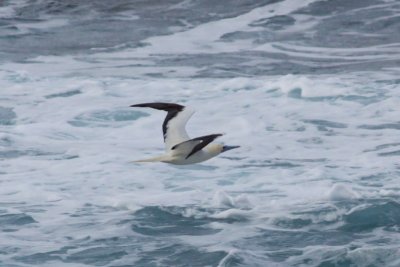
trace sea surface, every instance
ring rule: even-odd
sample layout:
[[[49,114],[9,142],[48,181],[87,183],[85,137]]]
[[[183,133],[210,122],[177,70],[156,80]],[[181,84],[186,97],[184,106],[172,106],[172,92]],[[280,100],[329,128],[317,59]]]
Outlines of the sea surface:
[[[399,267],[400,260],[400,0],[231,0],[223,1],[201,0],[1,0],[0,5],[0,267],[82,267],[97,266],[120,267],[187,266],[314,267]],[[161,126],[165,113],[161,111],[128,107],[133,104],[157,101],[178,103],[193,107],[197,111],[187,125],[188,134],[193,137],[215,133],[226,133],[217,142],[242,146],[203,163],[189,166],[176,166],[160,163],[136,164],[131,161],[162,154],[164,148]]]

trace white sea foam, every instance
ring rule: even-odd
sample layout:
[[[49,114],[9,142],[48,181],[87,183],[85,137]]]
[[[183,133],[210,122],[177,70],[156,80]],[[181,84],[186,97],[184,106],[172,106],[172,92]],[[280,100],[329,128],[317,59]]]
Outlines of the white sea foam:
[[[218,213],[211,216],[211,218],[220,219],[227,219],[242,220],[246,220],[249,216],[250,218],[250,213],[251,212],[242,210],[236,209],[229,209]]]
[[[0,18],[7,18],[5,19],[13,18],[16,14],[16,10],[18,7],[22,7],[25,6],[28,1],[26,0],[15,0],[11,2],[1,6],[0,9]]]
[[[347,186],[343,184],[335,184],[328,193],[328,197],[332,200],[346,200],[358,198],[359,196],[356,192]]]
[[[13,98],[18,125],[7,130],[14,146],[27,155],[2,162],[9,178],[2,183],[6,202],[21,201],[29,203],[55,203],[64,212],[73,212],[81,202],[136,210],[144,206],[161,205],[176,206],[205,204],[229,209],[212,215],[216,218],[228,218],[243,215],[241,209],[257,209],[257,214],[273,216],[293,205],[326,200],[327,193],[330,200],[351,199],[358,195],[350,189],[337,185],[332,187],[331,179],[356,182],[360,175],[352,170],[362,167],[365,173],[375,173],[377,168],[395,171],[395,157],[382,158],[374,151],[363,153],[366,149],[371,149],[383,143],[375,131],[357,128],[359,119],[365,124],[379,124],[379,119],[373,118],[374,108],[366,114],[361,104],[349,101],[336,101],[331,104],[324,101],[310,102],[267,91],[281,85],[283,89],[287,84],[283,78],[271,78],[264,81],[249,79],[247,90],[245,78],[241,82],[244,88],[233,91],[223,91],[214,89],[228,86],[229,81],[197,81],[196,83],[176,80],[157,82],[111,81],[106,87],[100,82],[84,80],[71,83],[69,79],[56,79],[54,83],[30,82],[22,85],[40,89],[28,99],[13,88],[5,94]],[[159,164],[151,165],[139,165],[127,163],[131,160],[160,153],[163,148],[160,127],[164,114],[153,110],[139,110],[149,115],[117,122],[107,117],[101,120],[101,124],[90,122],[98,110],[127,111],[130,104],[151,101],[148,95],[157,95],[163,100],[172,101],[175,95],[195,107],[198,111],[188,125],[188,131],[193,136],[215,132],[227,132],[222,142],[242,145],[242,149],[233,154],[227,154],[204,164],[215,169],[210,177],[210,169],[192,171]],[[318,87],[323,92],[325,82],[305,77],[299,77],[298,87],[303,88],[312,83],[315,91],[314,95],[318,95]],[[54,89],[55,83],[60,93],[79,87],[80,93],[69,97],[43,98],[49,94],[57,93]],[[381,184],[385,188],[373,194],[384,196],[395,193],[392,189],[395,184]],[[344,85],[337,79],[338,92],[355,92],[357,87],[341,89]],[[361,194],[371,194],[370,189],[359,185],[356,190]],[[86,119],[90,123],[82,127],[71,125],[71,120],[86,123]],[[345,128],[330,124],[320,120],[346,124]],[[392,138],[393,130],[387,130],[385,142]],[[186,88],[192,93],[183,95],[179,88]],[[208,101],[213,98],[221,104],[216,106]],[[114,95],[107,95],[112,85]],[[34,156],[43,152],[51,154],[41,156]],[[202,93],[198,92],[197,88],[203,88]],[[142,88],[132,91],[128,88]],[[68,189],[60,192],[61,187]],[[201,126],[208,125],[208,130]]]
[[[223,18],[198,25],[185,25],[181,32],[146,39],[148,45],[135,48],[113,47],[117,51],[95,50],[89,56],[37,56],[29,62],[11,62],[0,65],[0,106],[9,111],[6,120],[0,120],[0,215],[19,215],[21,226],[14,223],[0,226],[0,262],[29,265],[29,254],[62,256],[40,263],[42,266],[88,266],[79,261],[98,247],[116,249],[129,247],[131,253],[104,265],[131,265],[133,261],[160,251],[189,247],[189,251],[223,252],[217,261],[221,267],[229,265],[230,261],[261,266],[318,265],[328,260],[350,260],[361,265],[375,264],[386,254],[384,264],[397,267],[399,252],[396,225],[392,223],[388,231],[378,223],[378,230],[368,231],[369,224],[360,226],[347,218],[377,202],[398,199],[400,146],[398,141],[399,119],[398,100],[400,95],[398,79],[399,69],[393,66],[377,71],[325,75],[288,74],[279,76],[247,75],[233,78],[196,76],[208,67],[192,64],[162,64],[156,62],[175,55],[215,54],[246,51],[265,52],[299,58],[291,61],[318,68],[319,61],[303,63],[306,59],[333,60],[322,64],[335,67],[336,61],[348,58],[361,62],[398,58],[398,44],[372,45],[356,49],[305,46],[299,43],[266,42],[258,45],[250,39],[221,42],[221,36],[238,31],[253,33],[259,29],[248,24],[277,15],[293,15],[296,22],[280,32],[287,34],[301,30],[307,31],[319,19],[307,15],[291,14],[296,10],[316,1],[285,1],[257,8],[236,17]],[[163,153],[162,125],[166,113],[152,109],[133,109],[128,105],[153,101],[177,102],[197,109],[186,128],[192,137],[219,132],[227,133],[218,142],[242,146],[197,166],[172,166],[156,162],[155,164],[132,164],[130,161]],[[69,22],[58,19],[48,23],[18,25],[27,30],[57,27]],[[369,234],[353,237],[351,231],[341,227],[366,227]],[[257,69],[265,58],[255,56],[246,66]],[[0,9],[0,14],[13,16],[11,6]],[[285,64],[280,58],[269,59],[268,64]],[[130,13],[116,19],[139,19]],[[279,244],[290,244],[293,251],[286,251]],[[388,253],[376,245],[385,243]],[[65,252],[45,253],[64,249]]]
[[[31,78],[27,72],[28,80],[17,84],[12,80],[2,79],[3,100],[0,106],[12,107],[17,116],[14,126],[1,126],[5,132],[2,136],[11,142],[11,146],[2,148],[3,153],[14,149],[22,155],[1,161],[1,170],[7,172],[1,188],[2,201],[6,203],[28,203],[45,207],[43,212],[32,213],[32,218],[41,223],[36,227],[17,234],[22,237],[30,235],[30,244],[19,244],[23,249],[21,254],[31,252],[32,243],[49,246],[62,240],[67,233],[50,230],[64,223],[71,232],[67,234],[77,240],[88,234],[75,228],[75,224],[85,223],[85,217],[69,217],[84,208],[85,203],[93,206],[93,220],[100,222],[121,216],[127,218],[128,214],[149,206],[204,207],[212,211],[192,210],[191,214],[181,213],[189,218],[218,220],[210,227],[223,230],[230,238],[217,235],[201,239],[188,237],[185,241],[193,245],[218,243],[218,247],[229,249],[231,242],[255,235],[253,230],[297,209],[338,200],[356,199],[358,195],[372,197],[398,196],[394,177],[387,176],[379,182],[380,190],[372,190],[368,183],[363,183],[360,177],[381,172],[396,172],[396,157],[378,155],[396,150],[396,146],[379,146],[396,142],[397,130],[389,127],[380,132],[361,125],[383,125],[395,120],[396,101],[377,99],[367,106],[356,99],[339,99],[343,97],[363,95],[364,85],[353,82],[346,76],[327,79],[294,75],[285,77],[191,80],[170,79],[154,80],[99,79],[62,77],[56,78]],[[128,105],[148,101],[173,101],[192,105],[197,111],[187,126],[190,136],[219,132],[227,133],[220,142],[243,146],[234,153],[228,153],[204,163],[202,167],[178,168],[162,164],[141,165],[128,162],[132,160],[161,153],[163,149],[161,130],[161,124],[165,114],[154,110],[132,110]],[[311,216],[301,216],[302,220],[310,219],[315,223],[337,223],[345,211],[333,211]],[[394,93],[395,86],[378,85],[389,98]],[[291,87],[302,90],[302,97],[290,95]],[[105,229],[90,230],[91,237],[100,236]],[[115,211],[96,211],[101,207],[112,207]],[[16,212],[22,212],[26,209],[10,204]],[[239,222],[246,222],[247,231],[242,229]],[[227,226],[224,220],[238,222]],[[342,186],[354,182],[354,187]],[[368,91],[364,95],[374,95]],[[35,236],[43,236],[40,241]]]
[[[252,205],[246,195],[242,194],[235,197],[230,196],[230,195],[223,191],[218,191],[214,194],[213,201],[215,206],[218,207],[231,207],[229,208],[235,207],[243,209],[248,209],[252,207]]]

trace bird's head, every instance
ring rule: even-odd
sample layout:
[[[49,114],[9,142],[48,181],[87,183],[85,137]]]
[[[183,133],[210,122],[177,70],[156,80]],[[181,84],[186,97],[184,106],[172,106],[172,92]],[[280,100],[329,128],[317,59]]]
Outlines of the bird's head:
[[[213,144],[210,144],[206,147],[209,152],[213,154],[217,155],[221,153],[225,152],[232,149],[238,148],[241,146],[229,146],[216,143],[211,143]]]

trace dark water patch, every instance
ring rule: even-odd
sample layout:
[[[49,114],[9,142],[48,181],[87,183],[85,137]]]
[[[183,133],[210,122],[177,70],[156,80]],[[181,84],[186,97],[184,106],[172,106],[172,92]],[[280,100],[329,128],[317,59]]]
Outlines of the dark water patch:
[[[146,73],[145,75],[152,78],[165,78],[165,74],[160,72],[156,72],[158,73]]]
[[[239,194],[271,194],[277,191],[275,190],[269,190],[263,189],[265,190],[231,190],[230,193]]]
[[[3,225],[23,225],[32,223],[36,223],[36,222],[31,216],[24,214],[7,214],[3,215],[0,215],[0,226]]]
[[[270,75],[302,74],[326,74],[347,73],[361,69],[364,71],[375,70],[384,66],[396,67],[397,61],[390,59],[365,63],[363,62],[349,62],[351,59],[335,59],[334,66],[331,59],[303,57],[294,57],[287,55],[285,51],[279,53],[275,53],[259,51],[240,51],[240,52],[209,54],[167,55],[161,55],[154,59],[156,65],[167,67],[176,66],[183,67],[181,66],[195,67],[199,69],[191,78],[227,78],[248,77]],[[346,96],[304,97],[301,88],[295,88],[288,93],[289,97],[318,102],[324,101],[333,102],[344,98]],[[358,101],[356,97],[352,101],[360,102],[367,101],[367,103],[376,102],[374,98],[366,99],[362,97]],[[260,35],[251,37],[259,39],[249,39],[255,42],[259,42]],[[266,58],[274,61],[261,61],[260,58]],[[256,68],[250,65],[257,61]],[[272,42],[277,41],[267,35]],[[244,38],[244,34],[239,37]],[[297,36],[291,36],[295,39]]]
[[[63,156],[52,159],[53,160],[70,160],[79,158],[79,156],[77,155],[63,155]]]
[[[28,255],[20,256],[13,257],[14,260],[27,264],[31,264],[38,265],[43,264],[50,261],[62,261],[67,253],[70,249],[74,249],[76,247],[70,246],[66,246],[58,250],[52,250],[52,251],[36,253]]]
[[[400,78],[392,78],[390,79],[381,79],[374,81],[377,83],[379,83],[389,85],[396,84],[400,84]]]
[[[287,131],[302,132],[304,132],[306,129],[307,128],[303,125],[298,125],[297,123],[293,123],[295,124],[292,124],[292,129]],[[278,128],[276,128],[272,125],[265,127],[265,129],[266,131],[277,132],[281,130]]]
[[[41,264],[45,263],[49,261],[61,261],[61,256],[53,253],[54,252],[49,252],[47,253],[37,253],[30,255],[26,256],[14,257],[15,260],[21,262],[28,264]]]
[[[71,238],[70,239],[76,245],[73,247],[67,247],[67,251],[60,253],[62,256],[62,261],[68,263],[79,263],[97,266],[118,266],[113,264],[113,262],[125,257],[128,261],[133,263],[136,257],[131,257],[128,255],[137,255],[139,251],[150,249],[152,251],[153,246],[157,246],[158,241],[157,240],[145,237],[136,237],[129,235],[123,235],[97,239],[93,239],[89,236],[78,240]],[[142,245],[147,243],[149,247]],[[137,266],[132,264],[128,266]],[[74,248],[74,252],[70,250]],[[79,249],[79,251],[75,250]]]
[[[103,266],[115,260],[117,260],[129,254],[121,247],[92,247],[94,248],[89,248],[72,254],[68,256],[62,261],[69,263],[81,263],[91,265],[99,266]]]
[[[256,32],[238,31],[234,31],[236,32],[231,32],[224,34],[220,37],[220,41],[227,42],[233,42],[237,40],[254,39],[257,35],[257,33]]]
[[[229,160],[236,161],[244,160],[245,158],[246,157],[241,157],[227,156],[223,156],[221,157]]]
[[[15,208],[17,206],[22,206],[27,205],[27,203],[22,201],[21,202],[13,201],[11,202],[0,202],[0,206],[4,208],[7,207]]]
[[[374,174],[362,176],[361,175],[360,180],[365,181],[378,181],[383,179],[388,174],[384,173],[376,173],[378,174]]]
[[[122,247],[110,247],[106,246],[98,247],[84,248],[80,251],[71,253],[71,249],[72,251],[78,248],[74,246],[66,246],[58,250],[54,250],[46,252],[35,253],[30,255],[20,256],[14,257],[15,260],[27,264],[31,264],[38,265],[47,263],[51,261],[55,262],[76,263],[81,263],[91,265],[99,266],[103,266],[115,260],[119,259],[127,254]],[[54,264],[55,266],[58,264]]]
[[[386,157],[393,156],[400,156],[400,150],[395,150],[397,151],[386,152],[378,153],[378,156]]]
[[[354,0],[339,0],[334,2],[326,1],[318,1],[300,10],[296,11],[296,13],[306,14],[314,16],[328,15],[317,24],[314,28],[315,32],[311,39],[306,37],[309,45],[328,47],[368,47],[385,43],[398,43],[399,35],[395,36],[398,31],[398,26],[399,20],[397,16],[393,16],[393,10],[396,10],[398,5],[395,0],[388,4],[382,5],[380,0],[368,0],[361,2]],[[384,42],[381,36],[385,36]],[[325,34],[329,31],[329,35]]]
[[[383,19],[379,19],[374,21],[372,21],[365,26],[367,26],[366,28],[371,32],[379,32],[384,31],[391,28],[398,28],[400,24],[400,16],[391,16],[393,17]]]
[[[331,165],[326,165],[325,167],[333,169],[337,169],[342,166],[334,165],[329,164]]]
[[[389,129],[400,130],[400,122],[397,122],[393,123],[388,123],[372,125],[368,124],[358,126],[358,128],[362,129],[375,130],[382,130]]]
[[[288,93],[288,97],[298,99],[302,98],[302,89],[300,88],[295,88],[291,89]]]
[[[75,135],[60,131],[52,134],[52,135],[48,137],[55,140],[74,140],[72,141],[80,140],[78,139],[80,138]]]
[[[7,255],[14,254],[21,250],[21,249],[17,247],[11,246],[5,245],[7,246],[0,246],[0,255]],[[3,265],[0,265],[0,267],[1,266]],[[1,263],[1,260],[0,262]]]
[[[17,116],[15,112],[14,112],[12,108],[8,108],[2,107],[0,105],[0,125],[11,125],[15,124],[15,120]]]
[[[301,162],[314,163],[327,162],[327,159],[325,158],[316,158],[314,159],[286,159],[288,160],[297,162]]]
[[[79,94],[83,93],[79,90],[72,90],[70,91],[59,93],[47,95],[44,97],[48,99],[54,98],[63,97],[69,97]]]
[[[342,96],[338,98],[345,101],[356,102],[363,105],[368,105],[382,101],[385,97],[386,96],[380,95],[369,96],[353,95],[345,95],[347,96]]]
[[[387,143],[389,144],[384,144],[377,146],[376,146],[375,150],[379,150],[390,147],[396,146],[400,146],[400,143]]]
[[[388,176],[389,177],[390,177],[397,174],[385,173],[375,173],[377,174],[365,175],[360,177],[360,185],[370,186],[379,187],[383,187]]]
[[[260,19],[249,24],[249,26],[258,27],[263,27],[267,28],[271,30],[280,30],[284,29],[288,26],[294,25],[296,20],[292,17],[287,15],[279,15],[277,16],[270,17],[268,18]]]
[[[46,252],[36,253],[29,255],[14,257],[14,260],[27,264],[39,265],[54,262],[54,266],[57,266],[57,262],[83,264],[94,266],[195,266],[217,266],[220,261],[228,254],[223,251],[207,251],[184,244],[177,243],[169,235],[165,241],[163,236],[153,236],[149,237],[141,236],[115,236],[113,237],[93,240],[89,238],[85,238],[81,240],[75,240],[74,243],[80,243],[74,246],[67,246],[60,249]],[[118,261],[123,258],[125,265],[118,265]]]
[[[400,227],[400,204],[392,201],[382,204],[377,204],[355,211],[343,217],[346,224],[341,227],[341,230],[348,232],[362,232],[371,231],[377,228],[383,227],[385,229],[396,227]]]
[[[300,161],[298,161],[294,163],[289,160],[283,159],[272,159],[268,160],[250,160],[245,164],[239,165],[234,168],[243,168],[262,167],[269,167],[274,169],[277,168],[294,168],[301,167],[304,165],[297,163]]]
[[[140,253],[139,255],[141,259],[136,262],[134,266],[174,266],[178,267],[191,266],[195,267],[212,266],[217,266],[222,259],[228,255],[225,251],[216,251],[210,252],[197,249],[189,246],[176,244],[176,245],[165,246],[150,252]],[[229,266],[235,266],[234,262]]]
[[[293,74],[303,74],[308,73],[313,70],[311,67],[299,64],[297,60],[294,62],[288,61],[288,57],[283,53],[274,53],[258,51],[244,51],[240,52],[211,54],[213,55],[203,54],[173,55],[163,56],[156,59],[155,61],[157,65],[166,66],[173,66],[177,65],[177,57],[179,60],[179,66],[193,66],[199,69],[192,77],[195,78],[231,78],[244,77],[263,76],[268,74],[273,75],[292,73]],[[265,61],[260,62],[260,58],[270,58],[275,62]],[[254,61],[258,62],[256,69],[248,65],[254,64]],[[319,67],[316,71],[321,72],[325,70]],[[330,69],[329,74],[333,73]],[[343,68],[341,64],[341,72]],[[307,60],[303,58],[300,60]]]
[[[303,89],[301,88],[294,88],[288,92],[288,97],[299,99],[302,99],[306,101],[317,102],[325,102],[325,101],[333,103],[338,101],[339,100],[344,101],[355,102],[363,105],[367,105],[379,102],[386,98],[383,94],[376,94],[372,96],[354,95],[338,95],[324,96],[320,96],[308,97],[303,95]]]
[[[303,122],[312,124],[316,126],[319,131],[328,131],[328,128],[332,128],[339,129],[347,128],[347,124],[336,122],[325,120],[303,120]]]
[[[103,49],[117,47],[123,44],[129,47],[137,47],[146,39],[150,37],[171,34],[179,30],[186,30],[207,22],[234,17],[260,6],[277,1],[271,0],[261,2],[254,0],[244,2],[238,1],[232,1],[227,4],[208,0],[204,1],[188,1],[184,2],[177,0],[132,2],[124,0],[109,1],[105,0],[89,1],[70,0],[66,2],[61,0],[45,0],[41,1],[28,1],[23,5],[15,7],[15,15],[13,19],[5,22],[15,27],[14,32],[3,28],[0,29],[0,35],[5,35],[9,38],[0,38],[0,46],[6,53],[2,60],[23,60],[27,58],[44,55],[87,54],[93,52],[94,48]],[[24,34],[20,34],[19,29],[13,25],[23,22],[33,24],[33,29],[36,23],[45,23],[43,18],[50,20],[60,18],[68,18],[68,25],[62,25],[55,27],[37,28]]]
[[[27,154],[22,151],[14,150],[10,150],[6,151],[0,151],[0,159],[4,159],[17,158],[21,156],[23,156]]]
[[[297,140],[297,142],[303,143],[306,144],[313,144],[318,145],[323,143],[323,139],[319,137],[312,137],[310,138],[302,138]]]
[[[396,249],[380,247],[372,249],[365,249],[362,253],[366,255],[357,255],[357,252],[353,253],[359,247],[353,246],[346,249],[342,249],[340,250],[327,253],[322,257],[322,261],[318,260],[319,263],[316,263],[318,267],[347,267],[364,266],[369,267],[392,266],[397,266],[398,258],[398,250]],[[314,261],[311,258],[310,261]]]
[[[312,224],[312,220],[311,219],[293,218],[279,218],[274,220],[274,224],[280,227],[288,229],[299,229],[308,226]]]
[[[22,213],[20,214],[6,214],[0,215],[0,228],[4,227],[15,226],[20,226],[33,223],[36,223],[36,221],[30,216],[26,214]]]
[[[1,261],[0,262],[1,265],[0,266],[5,267],[24,267],[26,266],[11,264],[6,264]]]
[[[289,257],[293,257],[302,255],[303,254],[302,250],[292,249],[288,249],[290,250],[274,251],[270,252],[266,252],[266,255],[275,262],[282,262],[286,261]]]
[[[318,264],[318,267],[349,267],[358,266],[355,262],[347,258],[346,257],[344,253],[343,252],[343,256],[338,256],[333,259],[325,260]]]
[[[5,136],[1,138],[0,139],[0,146],[6,147],[10,147],[13,143],[12,139],[10,137],[6,136]]]
[[[217,183],[219,186],[224,186],[233,185],[235,182],[229,179],[226,179],[222,180],[218,180]]]
[[[229,40],[245,39],[256,44],[279,43],[298,45],[305,47],[319,47],[323,48],[338,47],[345,49],[334,58],[336,51],[321,52],[324,56],[334,54],[332,58],[319,57],[319,53],[312,53],[302,56],[283,51],[271,52],[255,51],[251,49],[226,53],[208,53],[181,55],[153,55],[149,58],[156,66],[180,67],[184,66],[197,67],[201,70],[193,77],[226,77],[280,75],[289,73],[298,74],[348,73],[353,71],[378,70],[397,66],[396,47],[388,52],[386,48],[381,51],[374,51],[373,46],[399,43],[400,38],[398,34],[399,17],[392,14],[397,8],[395,1],[382,4],[380,0],[367,0],[361,4],[355,0],[339,0],[334,2],[330,1],[317,1],[288,14],[276,16],[272,13],[250,23],[253,28],[250,32],[241,31],[229,33],[223,37],[222,41]],[[183,1],[177,0],[132,2],[121,0],[111,2],[104,0],[79,2],[75,0],[65,3],[60,0],[44,0],[42,1],[28,1],[24,5],[15,7],[16,11],[14,18],[0,21],[6,25],[0,28],[0,46],[3,52],[0,60],[10,60],[23,62],[28,58],[44,55],[86,55],[103,51],[120,51],[129,48],[142,46],[148,37],[169,35],[194,28],[201,24],[245,14],[254,8],[284,1],[280,0],[260,1],[230,1],[229,4],[209,1]],[[298,23],[300,28],[305,25],[306,30],[285,32],[280,31]],[[372,47],[370,51],[359,51],[354,56],[354,51],[345,48]],[[310,16],[306,21],[295,21],[298,14]],[[66,19],[59,25],[51,26],[53,19]],[[26,33],[21,34],[18,23],[25,23]],[[377,56],[382,59],[368,59],[368,56]],[[362,98],[353,101],[370,101]],[[50,27],[42,27],[47,21]],[[365,55],[365,59],[356,57]],[[176,72],[169,75],[180,75]]]
[[[333,15],[333,14],[365,7],[369,5],[373,5],[377,2],[373,0],[365,0],[364,2],[360,2],[356,0],[337,0],[333,3],[331,2],[321,1],[317,1],[295,12],[295,13],[300,14],[305,14],[315,16],[322,16]]]
[[[0,151],[0,159],[9,159],[16,158],[24,156],[51,156],[58,155],[58,154],[50,152],[41,151],[37,150],[7,150],[3,151]]]
[[[82,208],[77,209],[77,211],[69,215],[72,217],[80,217],[91,216],[95,214],[101,214],[113,212],[118,211],[118,209],[114,207],[108,206],[94,205],[89,203],[85,203]]]
[[[129,223],[132,223],[132,230],[143,235],[156,236],[167,236],[190,235],[196,236],[199,235],[207,235],[214,234],[220,231],[220,230],[209,228],[207,226],[212,220],[208,218],[202,218],[186,217],[181,214],[185,211],[181,208],[174,207],[164,208],[156,206],[150,206],[137,211],[134,214],[134,219]]]
[[[79,115],[72,120],[67,122],[73,126],[80,127],[109,127],[112,122],[115,127],[115,123],[123,122],[132,121],[136,120],[140,118],[149,116],[148,114],[143,112],[130,110],[116,110],[114,111],[102,110],[86,113]]]
[[[338,246],[348,244],[354,240],[355,238],[347,233],[343,233],[338,231],[331,231],[327,230],[325,231],[318,231],[298,232],[294,234],[291,232],[285,232],[282,239],[282,237],[275,236],[278,241],[278,246],[287,246],[285,245],[294,246],[300,248],[307,246],[319,245]],[[279,235],[282,233],[275,233]],[[294,241],[294,243],[291,242]]]
[[[304,247],[311,246],[341,246],[350,244],[356,237],[347,232],[332,230],[325,230],[317,231],[309,230],[305,231],[291,230],[290,231],[284,230],[260,230],[260,234],[240,241],[234,246],[245,247],[250,250],[255,251],[262,251],[271,255],[275,255],[275,261],[284,261],[289,257],[298,254],[300,254]]]
[[[363,152],[379,151],[380,150],[387,148],[398,146],[400,146],[400,143],[389,143],[380,145],[377,146],[373,149],[364,150]]]

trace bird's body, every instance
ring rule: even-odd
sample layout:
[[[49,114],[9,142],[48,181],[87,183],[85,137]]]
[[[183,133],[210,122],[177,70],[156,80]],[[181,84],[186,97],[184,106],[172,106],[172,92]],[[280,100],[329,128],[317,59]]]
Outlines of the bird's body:
[[[187,154],[180,151],[179,150],[166,152],[166,154],[151,158],[142,160],[138,160],[134,162],[163,162],[178,165],[182,165],[193,164],[205,161],[221,153],[218,149],[218,148],[213,150],[208,147],[207,147],[202,150],[199,151],[188,158],[186,158]]]
[[[187,122],[193,114],[194,110],[181,105],[170,103],[145,103],[141,104],[131,105],[131,107],[147,107],[166,111],[168,112],[162,127],[163,131],[166,153],[160,156],[142,160],[134,161],[137,162],[162,162],[179,165],[199,163],[214,157],[221,153],[239,146],[223,146],[225,145],[215,143],[211,144],[217,137],[222,136],[222,134],[212,134],[191,139],[186,132],[185,127]]]

